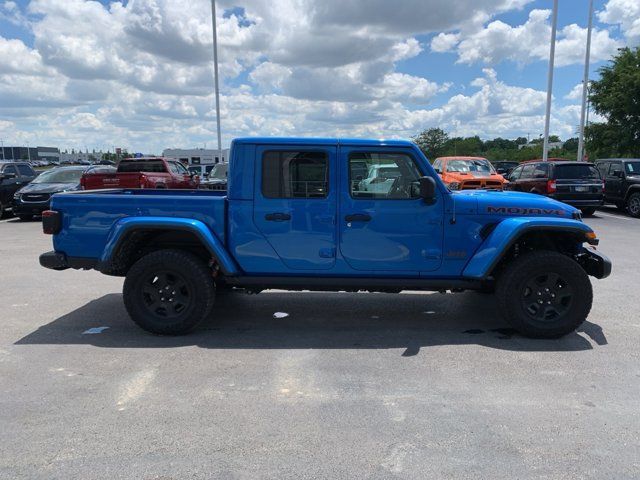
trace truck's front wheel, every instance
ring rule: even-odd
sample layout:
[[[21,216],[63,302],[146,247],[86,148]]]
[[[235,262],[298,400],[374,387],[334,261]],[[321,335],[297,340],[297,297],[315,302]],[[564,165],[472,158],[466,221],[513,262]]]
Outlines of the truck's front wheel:
[[[152,333],[164,335],[181,335],[190,331],[210,314],[215,298],[215,288],[211,272],[200,258],[190,253],[179,250],[166,249],[150,253],[140,259],[131,267],[124,282],[123,293],[125,306],[132,320],[142,328]]]
[[[592,287],[587,274],[579,264],[567,256],[551,251],[534,251],[521,256],[507,266],[498,280],[496,292],[497,299],[505,319],[523,335],[534,338],[558,338],[575,330],[588,316],[592,303]]]

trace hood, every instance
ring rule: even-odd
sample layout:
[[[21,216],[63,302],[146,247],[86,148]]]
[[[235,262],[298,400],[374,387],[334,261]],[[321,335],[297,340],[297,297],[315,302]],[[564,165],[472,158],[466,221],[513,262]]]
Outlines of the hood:
[[[502,192],[490,191],[463,190],[452,193],[456,199],[456,213],[469,213],[475,205],[476,214],[508,217],[521,216],[552,216],[568,218],[575,218],[579,210],[569,205],[541,195],[527,193],[506,191]]]
[[[80,188],[79,183],[32,183],[27,185],[19,190],[20,193],[47,193],[51,194],[61,192],[67,190],[76,190]]]

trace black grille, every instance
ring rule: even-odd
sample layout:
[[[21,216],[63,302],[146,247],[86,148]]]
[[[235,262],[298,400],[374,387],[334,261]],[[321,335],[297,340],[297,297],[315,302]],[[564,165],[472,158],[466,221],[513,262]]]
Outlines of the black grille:
[[[22,200],[26,202],[43,202],[48,201],[51,195],[46,193],[37,194],[35,193],[33,194],[23,194],[22,196]]]

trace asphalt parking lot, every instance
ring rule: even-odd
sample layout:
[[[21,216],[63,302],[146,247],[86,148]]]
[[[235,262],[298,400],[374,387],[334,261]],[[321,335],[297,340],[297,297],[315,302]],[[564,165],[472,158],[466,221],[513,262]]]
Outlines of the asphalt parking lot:
[[[121,298],[122,280],[90,272],[55,272],[39,267],[38,254],[51,249],[51,238],[40,234],[40,222],[0,221],[2,328],[0,332],[0,478],[57,479],[313,478],[634,479],[640,478],[640,318],[638,300],[640,221],[607,209],[586,220],[602,238],[600,247],[613,261],[613,276],[594,283],[594,306],[588,321],[576,333],[559,340],[529,340],[514,334],[496,315],[492,299],[472,292],[457,294],[375,294],[267,292],[256,296],[234,294],[217,298],[216,318],[193,334],[182,338],[155,337],[138,329],[127,317]]]

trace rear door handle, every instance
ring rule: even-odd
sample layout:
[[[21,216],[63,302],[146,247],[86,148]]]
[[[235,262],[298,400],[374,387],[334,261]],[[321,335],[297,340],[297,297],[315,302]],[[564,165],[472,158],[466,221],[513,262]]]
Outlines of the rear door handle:
[[[279,213],[274,213],[266,214],[265,216],[265,220],[270,221],[286,221],[291,219],[291,215],[289,214],[283,213],[277,212]]]
[[[371,220],[372,218],[370,215],[366,214],[351,214],[345,216],[345,221],[348,222],[367,222]]]

